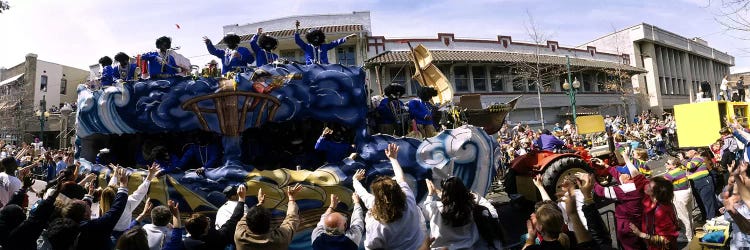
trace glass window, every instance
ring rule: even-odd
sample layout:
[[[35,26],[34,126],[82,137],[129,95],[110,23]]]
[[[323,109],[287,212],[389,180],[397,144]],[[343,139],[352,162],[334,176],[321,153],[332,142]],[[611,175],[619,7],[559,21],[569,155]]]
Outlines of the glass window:
[[[41,78],[40,90],[43,92],[45,92],[47,91],[48,77],[47,75],[42,75]]]
[[[513,79],[512,84],[514,93],[515,92],[525,92],[526,90],[526,79],[523,78],[519,76],[514,76]]]
[[[468,92],[469,90],[469,80],[467,72],[467,67],[465,66],[456,66],[453,68],[454,78],[454,85],[455,83],[456,92]]]
[[[483,92],[487,91],[486,78],[486,74],[485,67],[481,66],[475,66],[473,67],[472,68],[472,79],[474,90],[474,92]]]
[[[353,46],[341,46],[336,49],[338,63],[342,65],[348,65],[346,66],[356,65],[356,58],[355,47]]]
[[[67,79],[63,78],[61,79],[60,90],[60,94],[64,95],[66,94],[67,84]]]
[[[490,70],[491,87],[491,91],[493,91],[500,92],[504,90],[503,72],[502,68],[498,67],[492,67]]]

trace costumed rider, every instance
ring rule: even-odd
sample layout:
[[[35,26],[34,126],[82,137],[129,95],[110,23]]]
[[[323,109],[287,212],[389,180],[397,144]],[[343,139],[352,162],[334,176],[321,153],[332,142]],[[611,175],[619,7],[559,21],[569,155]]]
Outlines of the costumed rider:
[[[325,156],[326,162],[330,164],[341,162],[346,157],[355,151],[355,146],[346,140],[347,129],[343,126],[330,126],[334,129],[328,127],[324,128],[323,133],[317,141],[314,147],[316,151],[324,152]]]
[[[258,28],[257,32],[251,39],[249,43],[252,49],[256,56],[256,66],[260,67],[264,65],[272,63],[278,59],[278,55],[272,52],[277,48],[278,40],[263,33],[263,28]]]
[[[328,57],[328,51],[346,42],[348,38],[356,36],[356,34],[351,34],[345,37],[335,40],[330,43],[325,43],[325,35],[323,31],[319,29],[310,30],[306,35],[307,44],[300,37],[299,30],[300,22],[296,21],[295,41],[300,48],[304,51],[305,55],[306,64],[329,64]]]
[[[205,68],[202,69],[201,74],[204,77],[220,77],[221,75],[217,67],[218,63],[214,60],[211,60],[210,62],[206,64]]]
[[[167,78],[177,76],[185,76],[187,72],[190,72],[191,65],[188,59],[171,49],[171,38],[163,36],[156,40],[155,44],[158,51],[145,53],[141,55],[141,59],[142,59],[148,62],[148,71],[151,78]]]
[[[222,61],[222,75],[223,75],[231,71],[236,71],[240,72],[247,68],[255,59],[248,48],[240,47],[239,46],[241,39],[239,36],[233,33],[229,33],[223,38],[223,42],[228,46],[223,50],[216,49],[208,37],[203,37],[207,49],[209,53],[221,59]]]
[[[115,72],[113,68],[111,66],[113,62],[111,58],[107,56],[103,57],[99,59],[99,64],[100,64],[102,68],[101,79],[101,85],[102,87],[106,86],[110,86],[113,85],[114,81],[114,76]]]
[[[432,137],[436,135],[436,132],[433,121],[433,105],[431,102],[431,98],[437,96],[437,90],[431,87],[423,87],[418,90],[418,98],[410,100],[407,104],[409,111],[410,117],[416,121],[417,130],[425,137]]]
[[[114,78],[125,81],[132,81],[137,80],[137,78],[140,73],[137,69],[137,65],[134,63],[130,63],[130,59],[131,59],[128,55],[123,52],[119,52],[119,53],[115,55],[114,59],[120,64],[114,67]]]
[[[198,136],[198,142],[186,145],[185,153],[180,161],[193,166],[200,166],[195,173],[201,176],[205,176],[205,171],[209,168],[216,168],[220,161],[222,151],[220,150],[219,146],[215,143],[211,134],[205,133]]]
[[[399,100],[405,93],[405,88],[397,83],[392,83],[384,89],[385,97],[383,100],[381,100],[377,108],[379,118],[379,122],[378,126],[380,133],[395,135],[403,133],[403,127],[405,123],[403,118],[403,114],[407,114],[405,108],[404,103]]]

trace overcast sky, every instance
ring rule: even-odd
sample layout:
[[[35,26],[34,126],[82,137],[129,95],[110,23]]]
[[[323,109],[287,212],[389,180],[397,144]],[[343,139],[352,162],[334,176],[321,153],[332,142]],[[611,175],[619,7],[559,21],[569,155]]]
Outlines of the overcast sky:
[[[242,24],[295,15],[342,13],[371,10],[372,34],[390,37],[435,37],[438,32],[455,33],[456,37],[494,39],[500,34],[512,36],[514,40],[530,40],[524,27],[528,22],[527,11],[533,15],[540,29],[548,34],[549,40],[557,40],[562,45],[579,45],[611,32],[643,22],[652,24],[686,37],[700,37],[708,41],[710,46],[735,56],[737,66],[732,68],[732,72],[750,71],[749,46],[747,41],[735,38],[746,34],[729,33],[715,20],[718,6],[710,6],[707,0],[577,0],[573,1],[541,0],[364,0],[236,1],[219,0],[201,1],[128,0],[123,1],[79,0],[7,0],[12,8],[0,14],[0,67],[10,67],[22,62],[26,53],[36,53],[43,60],[86,69],[104,55],[112,56],[120,50],[132,55],[153,50],[155,39],[162,35],[172,36],[174,46],[182,46],[180,53],[190,58],[195,65],[202,65],[212,58],[206,54],[201,37],[205,35],[216,41],[221,39],[223,25]]]

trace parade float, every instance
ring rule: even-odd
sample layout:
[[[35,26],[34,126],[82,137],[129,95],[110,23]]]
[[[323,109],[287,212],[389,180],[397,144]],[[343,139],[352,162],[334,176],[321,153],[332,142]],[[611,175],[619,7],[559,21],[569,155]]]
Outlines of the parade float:
[[[298,182],[304,186],[297,201],[300,209],[301,225],[290,249],[309,249],[311,231],[329,204],[331,194],[337,194],[342,200],[341,211],[351,211],[352,177],[356,169],[367,169],[366,186],[379,175],[392,175],[392,169],[383,151],[390,142],[400,145],[398,158],[419,201],[426,195],[425,179],[440,181],[450,176],[458,176],[475,192],[482,195],[488,191],[497,168],[496,142],[480,127],[465,125],[440,131],[436,137],[420,139],[369,133],[367,128],[368,94],[363,68],[318,64],[274,63],[239,73],[231,73],[222,77],[175,77],[117,82],[110,86],[98,88],[82,85],[78,87],[77,116],[77,150],[85,172],[99,173],[99,186],[105,186],[112,170],[105,165],[112,160],[130,169],[130,189],[134,190],[146,175],[141,166],[148,164],[146,159],[153,148],[163,146],[178,157],[191,145],[199,144],[197,168],[207,163],[210,147],[218,148],[219,162],[200,173],[193,169],[171,172],[152,181],[148,196],[163,203],[170,199],[178,201],[183,212],[213,213],[225,200],[221,192],[226,186],[243,184],[248,187],[248,206],[257,203],[256,195],[261,187],[266,196],[263,206],[272,210],[279,221],[283,218],[287,202],[283,189]],[[324,128],[335,128],[346,142],[353,144],[355,154],[338,162],[326,162],[314,148]],[[484,118],[485,122],[499,128],[508,112],[513,108],[513,104],[493,107],[491,119]],[[100,159],[96,156],[102,148],[108,148],[108,159]],[[441,95],[440,103],[449,102],[451,96]],[[205,141],[198,142],[199,134],[209,135]],[[259,92],[258,83],[265,87]],[[429,86],[429,81],[421,84]]]

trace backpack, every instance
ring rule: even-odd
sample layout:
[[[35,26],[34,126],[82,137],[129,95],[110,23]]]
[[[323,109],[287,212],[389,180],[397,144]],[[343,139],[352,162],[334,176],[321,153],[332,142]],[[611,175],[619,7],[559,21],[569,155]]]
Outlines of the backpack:
[[[503,244],[505,243],[504,236],[504,230],[501,225],[498,218],[493,218],[488,208],[481,205],[475,204],[472,210],[473,218],[476,226],[481,237],[486,243],[489,249],[500,249],[499,246],[495,246],[494,241],[499,239]]]

